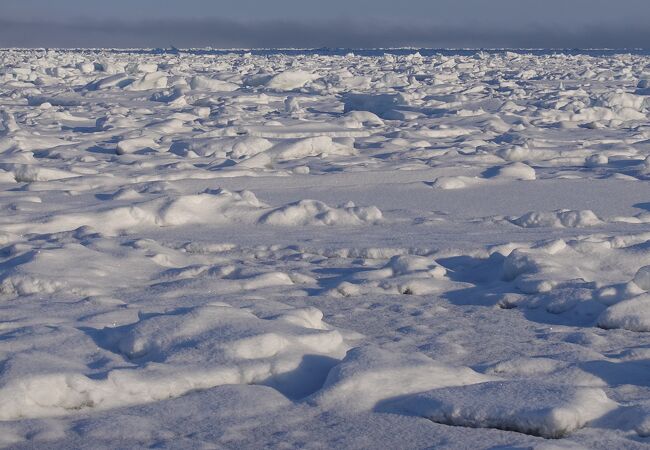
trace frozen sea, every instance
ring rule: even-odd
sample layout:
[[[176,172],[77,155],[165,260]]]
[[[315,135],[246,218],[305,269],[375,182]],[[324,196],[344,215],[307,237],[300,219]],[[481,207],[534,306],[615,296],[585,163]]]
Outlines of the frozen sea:
[[[284,449],[648,449],[650,442],[650,53],[638,50],[212,50],[28,50],[0,49],[0,445],[14,449],[125,448]]]

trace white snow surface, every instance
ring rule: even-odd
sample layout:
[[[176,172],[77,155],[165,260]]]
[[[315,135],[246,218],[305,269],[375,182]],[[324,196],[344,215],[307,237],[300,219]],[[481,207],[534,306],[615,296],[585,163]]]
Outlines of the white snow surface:
[[[0,446],[14,449],[121,448],[485,448],[576,449],[647,448],[650,443],[650,111],[650,58],[642,54],[534,52],[364,52],[359,53],[106,50],[0,50]]]
[[[457,426],[495,428],[542,436],[548,438],[560,438],[582,427],[588,422],[600,418],[615,407],[615,403],[609,399],[602,389],[590,387],[577,387],[562,385],[546,385],[540,382],[531,383],[527,381],[508,381],[506,382],[490,382],[455,388],[439,389],[412,396],[397,403],[397,410],[404,410],[427,418],[432,421]]]

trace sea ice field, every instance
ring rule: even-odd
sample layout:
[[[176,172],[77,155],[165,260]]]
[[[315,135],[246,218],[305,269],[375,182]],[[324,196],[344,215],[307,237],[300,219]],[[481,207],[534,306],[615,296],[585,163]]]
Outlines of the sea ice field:
[[[128,448],[249,449],[642,449],[650,446],[650,56],[641,52],[411,51],[288,51],[14,50],[0,50],[0,445],[13,449]]]

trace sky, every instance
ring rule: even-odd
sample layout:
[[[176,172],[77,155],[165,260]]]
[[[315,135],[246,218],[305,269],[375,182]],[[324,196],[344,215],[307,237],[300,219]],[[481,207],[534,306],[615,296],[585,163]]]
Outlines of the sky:
[[[650,0],[31,0],[0,0],[0,47],[177,47],[252,48],[293,47],[307,48],[332,47],[360,48],[367,47],[494,48],[650,48]]]

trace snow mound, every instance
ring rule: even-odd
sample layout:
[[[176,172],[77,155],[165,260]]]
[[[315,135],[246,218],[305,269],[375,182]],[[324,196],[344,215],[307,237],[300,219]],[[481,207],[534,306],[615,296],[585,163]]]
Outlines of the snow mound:
[[[269,89],[279,91],[289,91],[303,87],[308,83],[320,77],[319,76],[310,72],[299,70],[290,70],[275,75],[266,82],[266,87]]]
[[[394,111],[398,108],[407,104],[405,97],[401,94],[371,94],[347,93],[342,96],[344,107],[344,113],[356,111],[370,112],[383,119],[389,119],[394,118]]]
[[[195,90],[203,90],[221,92],[231,92],[236,90],[240,88],[238,84],[225,81],[217,79],[209,78],[202,76],[193,76],[189,83],[191,88]]]
[[[468,187],[473,186],[481,182],[482,180],[476,177],[460,176],[443,176],[435,179],[431,185],[434,189],[447,190],[462,189]]]
[[[500,178],[522,180],[536,180],[536,173],[534,169],[526,164],[520,162],[516,162],[511,164],[503,166],[497,168],[497,172],[494,178]]]
[[[353,110],[346,113],[341,119],[341,123],[345,124],[356,123],[355,127],[362,126],[383,126],[384,124],[383,120],[373,113],[368,111],[361,111]]]
[[[254,222],[257,212],[263,209],[265,205],[259,201],[253,193],[249,191],[232,192],[224,189],[218,189],[214,191],[192,195],[183,195],[162,200],[154,200],[142,203],[137,206],[117,209],[106,215],[114,219],[111,224],[114,231],[120,224],[123,216],[130,217],[134,226],[141,225],[153,225],[163,227],[193,224],[215,223]]]
[[[153,212],[153,222],[159,226],[173,226],[191,224],[212,223],[249,222],[253,220],[254,214],[265,206],[252,192],[248,191],[233,192],[223,189],[206,193],[182,196],[163,203],[160,207],[153,209],[145,208]],[[157,205],[155,201],[152,206]]]
[[[113,235],[144,227],[163,227],[210,223],[221,224],[242,222],[247,223],[255,223],[267,206],[260,202],[251,191],[232,192],[224,189],[218,189],[200,194],[171,196],[90,212],[66,213],[50,216],[40,223],[31,225],[30,229],[34,232],[49,233],[73,230],[86,225],[108,235]],[[17,226],[12,228],[23,230],[25,226]]]
[[[37,224],[28,224],[31,231],[45,233],[72,230],[84,226],[89,226],[103,233],[111,235],[149,227],[165,227],[209,224],[213,225],[242,224],[260,224],[282,226],[355,226],[379,223],[382,219],[382,212],[376,206],[358,207],[351,202],[338,207],[331,207],[321,201],[305,200],[274,208],[258,200],[254,193],[246,190],[235,192],[220,188],[197,194],[181,195],[173,195],[111,208],[102,211],[84,212],[54,215]],[[17,231],[24,230],[27,224],[16,224],[5,229]]]
[[[41,278],[34,276],[20,273],[16,274],[12,273],[14,271],[9,271],[0,278],[0,296],[18,297],[19,296],[27,296],[35,294],[51,294],[56,292],[65,288],[65,283],[55,279]]]
[[[598,326],[607,329],[624,329],[637,332],[650,332],[650,294],[643,294],[631,299],[622,301],[611,306],[604,311],[598,318]]]
[[[638,81],[636,88],[635,94],[638,95],[643,95],[647,96],[650,95],[650,78],[643,78]]]
[[[134,82],[133,78],[131,78],[125,73],[118,73],[110,76],[98,79],[88,84],[86,87],[87,90],[92,91],[105,90],[117,87],[119,88],[128,86],[130,84]]]
[[[128,91],[144,91],[156,89],[163,89],[167,87],[168,83],[168,78],[166,74],[162,72],[155,72],[151,73],[147,73],[141,78],[128,85],[124,89]]]
[[[558,210],[551,212],[529,212],[520,217],[508,219],[510,222],[523,228],[551,227],[556,228],[576,228],[594,226],[603,223],[592,210]]]
[[[281,143],[274,147],[272,152],[275,160],[293,160],[303,158],[310,156],[317,156],[322,154],[343,155],[352,155],[356,153],[353,148],[334,142],[330,136],[318,136],[295,140],[290,140],[287,142]]]
[[[334,292],[347,297],[377,293],[405,294],[410,295],[423,295],[437,292],[448,286],[445,279],[446,269],[438,264],[434,259],[415,255],[395,255],[384,265],[378,268],[358,271],[347,277],[337,285]]]
[[[371,346],[352,348],[342,362],[334,367],[329,373],[322,390],[312,396],[312,401],[325,408],[349,409],[359,411],[372,409],[381,401],[395,397],[438,388],[485,382],[494,379],[478,373],[467,367],[455,367],[438,362],[420,353],[399,354]]]
[[[0,296],[18,297],[39,294],[51,294],[62,292],[72,295],[93,295],[102,294],[105,289],[113,289],[142,281],[147,271],[157,269],[150,259],[133,254],[129,255],[137,265],[138,269],[124,265],[122,256],[116,256],[108,245],[103,249],[94,248],[90,242],[96,238],[96,231],[89,228],[80,228],[69,234],[73,237],[67,243],[35,248],[31,247],[22,251],[17,248],[11,258],[3,261],[3,270],[0,274]],[[77,240],[84,240],[87,245],[81,245]],[[77,267],[72,271],[68,268]]]
[[[598,388],[575,387],[524,381],[507,381],[503,382],[491,382],[434,390],[409,397],[395,403],[388,409],[421,416],[438,423],[475,428],[493,428],[540,436],[547,438],[562,438],[612,410],[617,405],[607,397],[604,391]]]
[[[232,145],[232,149],[230,153],[230,157],[238,159],[246,157],[250,157],[259,154],[269,149],[274,145],[266,139],[258,137],[248,136],[246,137],[237,139]]]
[[[170,148],[170,152],[185,157],[200,157],[223,158],[228,157],[237,160],[244,158],[249,158],[265,151],[273,147],[272,143],[266,139],[252,136],[241,136],[239,137],[199,138],[188,140],[181,140],[174,142]]]
[[[155,150],[159,148],[159,146],[153,138],[144,136],[143,137],[139,137],[123,139],[117,144],[116,151],[117,155],[123,155],[139,151],[146,150]]]
[[[191,391],[227,384],[264,384],[274,387],[290,397],[301,397],[317,390],[322,384],[328,371],[347,350],[341,334],[322,322],[322,313],[314,308],[290,309],[274,317],[262,319],[246,310],[222,304],[204,306],[151,315],[132,325],[98,330],[104,345],[123,355],[132,367],[111,369],[104,378],[94,379],[77,372],[54,372],[12,377],[11,359],[0,380],[0,420],[54,416],[91,408],[104,409],[150,402],[179,396]]]
[[[553,372],[562,366],[561,362],[557,360],[549,358],[538,357],[536,358],[516,358],[500,362],[491,367],[487,371],[487,373],[498,375],[505,375],[530,376],[548,374]]]
[[[567,281],[581,278],[582,274],[578,268],[565,264],[562,258],[555,258],[554,255],[566,249],[566,243],[558,240],[551,249],[515,249],[503,260],[503,279],[507,281],[514,281],[517,288],[523,292],[529,294],[551,291],[557,286]]]
[[[585,161],[585,166],[589,168],[593,168],[606,166],[609,162],[609,158],[605,155],[597,153],[589,156]]]
[[[330,136],[316,136],[307,138],[291,139],[286,139],[278,143],[271,148],[264,151],[260,150],[263,146],[255,147],[251,157],[239,162],[239,166],[250,168],[259,168],[272,167],[273,162],[283,162],[294,161],[309,157],[314,157],[327,158],[331,155],[346,156],[355,155],[356,151],[353,147],[336,142]]]
[[[645,96],[622,92],[611,92],[603,95],[594,102],[594,106],[600,106],[613,109],[628,108],[635,110],[640,111],[649,105],[650,101]]]
[[[278,226],[294,226],[298,225],[302,226],[313,225],[359,225],[377,223],[382,219],[382,213],[378,208],[373,206],[365,207],[358,207],[351,203],[337,207],[330,207],[322,202],[314,200],[300,200],[300,201],[278,208],[266,214],[260,219],[260,223]]]
[[[44,167],[34,164],[14,164],[10,166],[12,170],[14,180],[19,183],[26,182],[60,180],[75,177],[80,175],[71,172],[59,169]]]
[[[650,266],[642,266],[636,273],[633,279],[634,282],[637,286],[646,291],[650,291]]]

